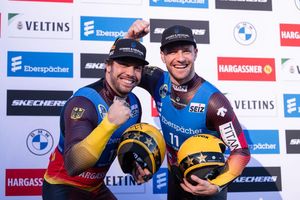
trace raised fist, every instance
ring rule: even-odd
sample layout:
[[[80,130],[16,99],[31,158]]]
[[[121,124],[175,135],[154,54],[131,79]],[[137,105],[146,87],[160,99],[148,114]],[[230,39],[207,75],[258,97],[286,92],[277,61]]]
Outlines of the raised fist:
[[[129,119],[131,111],[130,112],[130,108],[128,104],[125,100],[121,99],[114,99],[113,103],[110,107],[108,111],[108,120],[112,123],[116,125],[121,125]]]
[[[149,22],[148,22],[144,20],[136,20],[130,27],[128,30],[127,35],[126,34],[125,38],[135,39],[139,39],[143,37],[148,34],[150,30],[149,29]]]

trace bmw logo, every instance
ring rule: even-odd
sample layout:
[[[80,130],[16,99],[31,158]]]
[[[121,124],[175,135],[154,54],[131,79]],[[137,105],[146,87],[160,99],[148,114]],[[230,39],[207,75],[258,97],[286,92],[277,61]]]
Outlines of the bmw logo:
[[[37,155],[41,156],[46,154],[51,151],[52,148],[54,144],[54,140],[51,134],[47,130],[41,129],[37,129],[35,130],[34,130],[28,135],[27,140],[27,146],[30,152],[36,155]]]
[[[239,43],[243,45],[249,45],[253,43],[255,41],[256,37],[257,34],[255,29],[253,25],[247,22],[242,22],[238,24],[237,24],[234,29],[234,34],[235,40]]]

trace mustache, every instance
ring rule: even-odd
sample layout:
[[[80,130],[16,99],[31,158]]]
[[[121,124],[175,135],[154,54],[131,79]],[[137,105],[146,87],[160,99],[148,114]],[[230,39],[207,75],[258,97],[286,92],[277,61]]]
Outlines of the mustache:
[[[126,75],[122,74],[124,75],[120,75],[119,77],[124,79],[128,79],[134,81],[134,82],[138,82],[138,78],[136,76]]]

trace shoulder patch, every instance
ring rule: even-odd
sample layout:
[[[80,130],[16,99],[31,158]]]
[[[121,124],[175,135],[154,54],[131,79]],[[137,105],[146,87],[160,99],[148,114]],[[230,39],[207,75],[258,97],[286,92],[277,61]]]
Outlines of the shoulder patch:
[[[85,112],[85,109],[77,107],[73,107],[71,114],[71,119],[77,120],[81,118],[82,117],[84,112]]]

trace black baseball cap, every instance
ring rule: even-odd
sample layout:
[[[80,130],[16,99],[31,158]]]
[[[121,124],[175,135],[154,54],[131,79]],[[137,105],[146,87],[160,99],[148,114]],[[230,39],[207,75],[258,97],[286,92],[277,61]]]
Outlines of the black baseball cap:
[[[174,25],[164,30],[164,31],[162,34],[161,45],[160,49],[163,50],[165,46],[171,43],[178,42],[187,42],[193,44],[196,48],[196,41],[194,37],[191,29],[187,27],[180,25]]]
[[[146,54],[146,49],[139,41],[132,39],[124,39],[118,38],[114,43],[110,50],[109,55],[109,59],[116,60],[116,59],[132,58],[136,59],[143,62],[144,65],[148,65],[149,63],[145,60]]]

